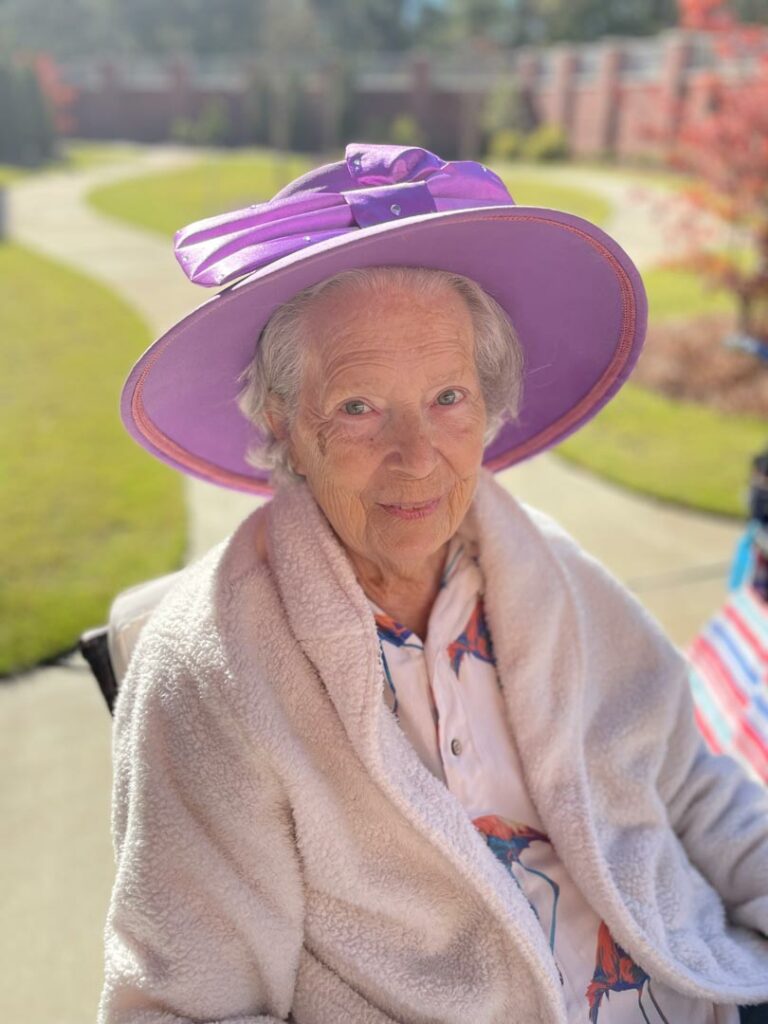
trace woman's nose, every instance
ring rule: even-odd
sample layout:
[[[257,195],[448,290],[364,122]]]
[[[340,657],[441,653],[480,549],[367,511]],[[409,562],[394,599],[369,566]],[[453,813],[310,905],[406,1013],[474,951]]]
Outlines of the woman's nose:
[[[391,450],[389,456],[391,466],[411,476],[420,478],[428,476],[433,470],[436,464],[437,458],[432,429],[425,416],[418,414],[398,416],[391,424]]]

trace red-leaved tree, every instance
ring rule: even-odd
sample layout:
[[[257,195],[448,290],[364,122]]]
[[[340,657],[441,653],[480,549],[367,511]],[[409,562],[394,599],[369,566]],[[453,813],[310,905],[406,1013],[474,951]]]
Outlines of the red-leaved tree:
[[[71,111],[72,103],[76,96],[76,90],[63,81],[59,68],[51,54],[44,52],[35,52],[26,58],[32,67],[51,114],[56,134],[60,136],[71,132],[74,124]]]
[[[727,9],[727,0],[678,0],[681,27],[709,33],[716,53],[721,57],[716,69],[709,72],[701,84],[707,92],[703,112],[693,114],[688,96],[679,97],[665,123],[678,125],[673,133],[662,139],[670,164],[678,169],[690,172],[699,184],[687,189],[682,196],[703,214],[712,213],[731,226],[742,255],[693,246],[685,258],[674,263],[700,273],[711,285],[729,290],[738,305],[738,334],[768,343],[768,32],[764,26],[743,24]],[[742,257],[746,248],[748,259]]]

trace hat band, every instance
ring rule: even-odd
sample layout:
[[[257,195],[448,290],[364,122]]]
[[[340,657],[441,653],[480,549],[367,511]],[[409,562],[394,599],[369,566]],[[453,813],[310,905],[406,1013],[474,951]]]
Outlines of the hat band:
[[[366,162],[355,152],[348,159],[356,174],[346,176],[360,187],[335,191],[302,190],[216,217],[196,221],[175,234],[175,256],[192,283],[211,287],[223,285],[298,251],[346,233],[412,217],[462,209],[515,204],[500,178],[483,165],[470,161],[445,162],[423,150],[394,147],[376,147],[366,153]]]
[[[354,221],[359,228],[364,228],[406,217],[437,212],[436,204],[426,182],[409,182],[377,187],[357,189],[341,193],[350,209]]]

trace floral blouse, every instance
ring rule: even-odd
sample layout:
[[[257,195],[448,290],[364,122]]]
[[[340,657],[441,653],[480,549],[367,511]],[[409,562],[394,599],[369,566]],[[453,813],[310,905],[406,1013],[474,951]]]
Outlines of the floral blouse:
[[[459,800],[493,852],[525,895],[546,935],[561,978],[569,1024],[739,1024],[738,1009],[684,996],[649,976],[618,943],[566,871],[546,833],[526,789],[495,666],[492,641],[483,611],[483,578],[471,538],[460,532],[450,542],[440,587],[430,615],[426,639],[418,637],[371,601],[379,636],[386,682],[385,699],[424,764]]]

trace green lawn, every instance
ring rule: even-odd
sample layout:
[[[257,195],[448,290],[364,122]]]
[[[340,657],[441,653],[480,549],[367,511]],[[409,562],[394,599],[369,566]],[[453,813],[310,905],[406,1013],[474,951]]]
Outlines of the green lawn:
[[[655,267],[644,271],[642,275],[648,297],[649,319],[657,321],[701,316],[706,314],[723,313],[733,309],[733,301],[725,291],[712,289],[700,277],[688,271]]]
[[[752,455],[768,446],[768,423],[758,418],[722,414],[698,405],[673,400],[629,384],[594,420],[557,449],[560,455],[610,480],[662,499],[723,515],[741,517],[745,514],[745,493]],[[715,291],[690,272],[660,267],[642,273],[649,299],[649,318],[655,321],[677,319],[733,310],[732,301],[724,291]],[[754,263],[754,254],[746,250],[730,250],[744,268]]]
[[[708,512],[737,517],[745,516],[745,494],[752,456],[768,445],[768,422],[758,418],[722,414],[699,405],[673,400],[629,384],[585,427],[556,449],[562,456],[606,478],[630,488],[675,503],[692,506]],[[650,320],[669,320],[730,311],[734,306],[727,293],[709,288],[695,275],[679,270],[656,268],[642,273],[649,297]],[[748,252],[735,253],[746,263],[752,258]]]
[[[11,165],[5,164],[0,164],[0,186],[7,184],[27,173],[25,169]]]
[[[14,165],[0,164],[0,186],[23,176],[31,174],[42,174],[53,171],[69,170],[78,171],[95,166],[127,159],[140,153],[142,148],[139,144],[126,143],[94,142],[79,140],[64,140],[61,144],[61,154],[57,159],[39,167],[23,167]]]
[[[0,335],[3,340],[0,368],[0,477],[3,481],[3,501],[0,507],[0,673],[12,672],[73,647],[81,630],[104,621],[114,593],[132,584],[180,566],[186,538],[181,477],[152,458],[129,438],[118,417],[119,388],[130,366],[151,340],[144,324],[106,288],[15,245],[0,245]]]
[[[661,266],[643,271],[643,278],[649,298],[649,318],[659,320],[675,319],[727,312],[734,309],[733,300],[727,292],[721,289],[715,289],[701,277],[689,271]],[[754,270],[756,263],[756,251],[739,248],[729,248],[721,251],[734,260],[742,270]]]
[[[768,423],[760,419],[725,415],[694,404],[674,401],[635,386],[630,383],[589,423],[555,449],[561,456],[627,488],[675,503],[726,516],[743,517],[745,513],[745,495],[752,456],[768,445]]]
[[[611,205],[601,197],[578,187],[556,184],[543,179],[537,179],[527,166],[524,170],[518,171],[512,166],[507,165],[501,168],[499,172],[517,204],[537,206],[567,211],[602,226],[608,221],[611,213]]]
[[[169,236],[181,227],[200,218],[245,206],[269,198],[285,184],[312,166],[311,160],[299,155],[282,156],[266,150],[237,150],[229,154],[203,160],[197,165],[172,172],[148,175],[96,189],[90,193],[89,200],[95,208],[106,214]]]
[[[267,199],[288,182],[312,166],[311,159],[297,155],[282,156],[267,150],[242,150],[202,161],[199,165],[171,173],[155,174],[96,189],[89,196],[91,203],[102,212],[170,236],[179,228],[197,219]],[[605,223],[610,213],[610,207],[605,201],[581,189],[537,181],[528,168],[523,174],[511,167],[503,169],[503,177],[515,199],[520,205],[535,205],[568,210],[598,223]]]
[[[91,167],[117,162],[139,155],[145,147],[138,143],[124,142],[104,142],[88,140],[68,139],[62,143],[62,166],[76,170],[87,169]]]
[[[687,188],[696,182],[692,175],[659,165],[651,165],[644,167],[637,165],[613,163],[604,163],[580,159],[572,161],[574,169],[582,169],[633,180],[639,184],[655,185],[675,191]]]

